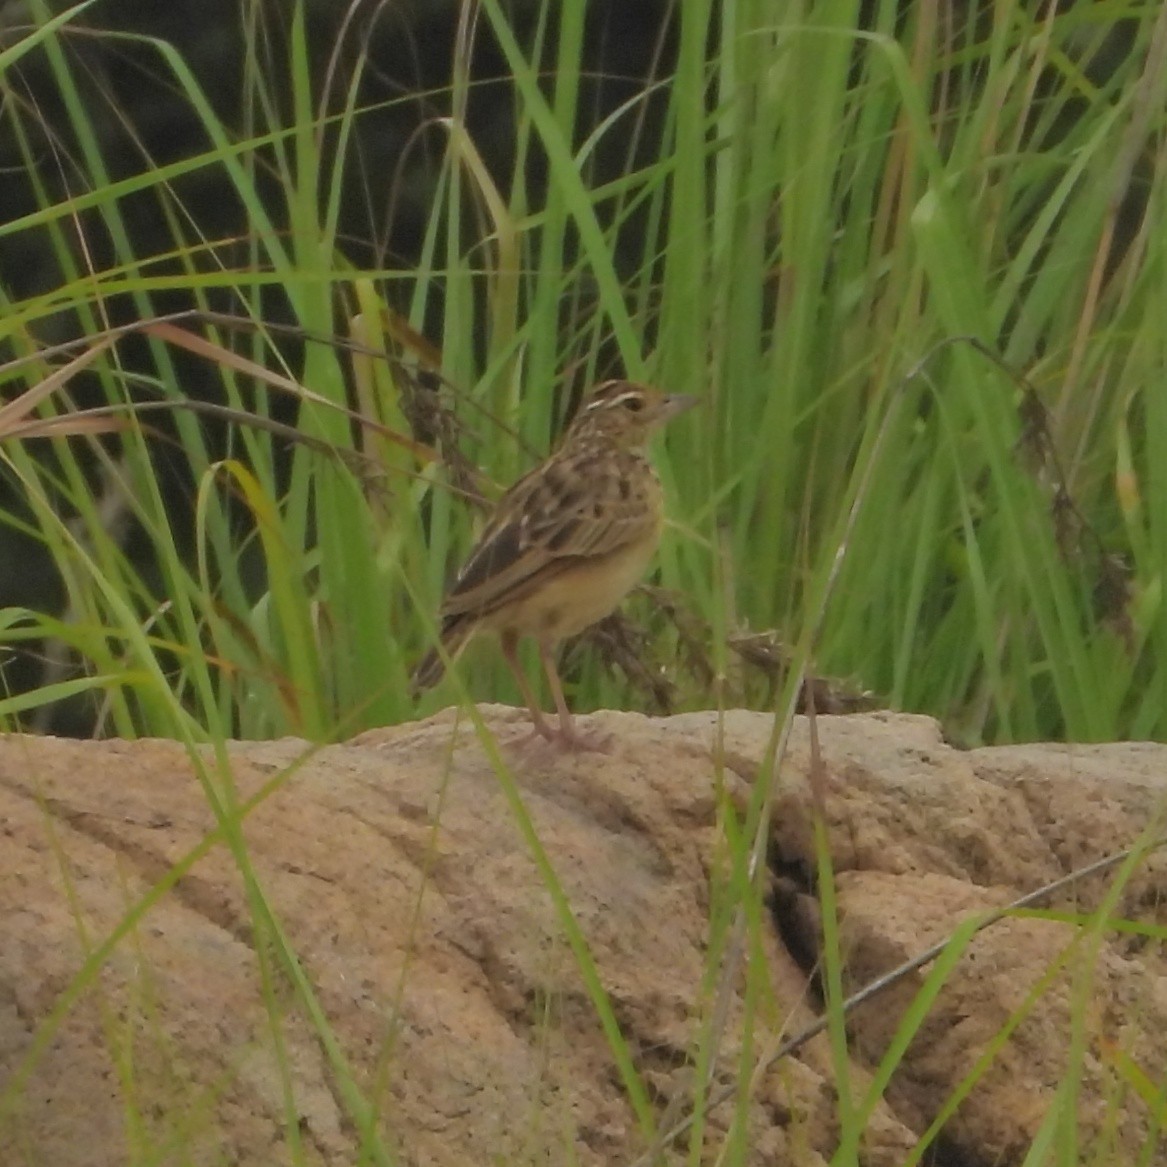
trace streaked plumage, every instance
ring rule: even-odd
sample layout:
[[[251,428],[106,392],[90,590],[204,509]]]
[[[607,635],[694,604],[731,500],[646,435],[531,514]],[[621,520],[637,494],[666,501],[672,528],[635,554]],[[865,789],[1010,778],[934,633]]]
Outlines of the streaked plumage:
[[[575,748],[589,744],[577,733],[564,699],[553,656],[555,646],[610,613],[643,575],[658,545],[663,522],[663,494],[644,447],[652,433],[695,400],[629,382],[611,381],[599,386],[579,411],[558,451],[507,490],[447,595],[440,611],[440,636],[446,654],[454,659],[477,631],[498,631],[505,657],[530,708],[536,732],[553,741],[557,735],[540,710],[515,654],[521,636],[535,637],[556,703],[560,723],[558,739]],[[436,649],[420,662],[412,679],[416,690],[428,687],[440,679],[445,663]]]

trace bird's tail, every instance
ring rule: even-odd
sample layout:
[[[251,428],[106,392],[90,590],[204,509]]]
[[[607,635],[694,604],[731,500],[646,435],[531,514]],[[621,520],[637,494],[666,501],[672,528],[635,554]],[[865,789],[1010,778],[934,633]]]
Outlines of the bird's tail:
[[[436,647],[430,650],[414,668],[410,682],[410,692],[415,697],[425,690],[438,683],[444,674],[447,660],[453,660],[458,657],[470,638],[473,629],[462,622],[441,629],[440,640],[444,653]]]

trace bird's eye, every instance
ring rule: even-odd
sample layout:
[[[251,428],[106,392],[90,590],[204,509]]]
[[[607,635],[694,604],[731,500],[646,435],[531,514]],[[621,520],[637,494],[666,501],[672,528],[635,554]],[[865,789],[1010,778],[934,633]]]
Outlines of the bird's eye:
[[[639,397],[629,397],[624,400],[624,407],[631,412],[640,412],[644,407],[644,401]]]

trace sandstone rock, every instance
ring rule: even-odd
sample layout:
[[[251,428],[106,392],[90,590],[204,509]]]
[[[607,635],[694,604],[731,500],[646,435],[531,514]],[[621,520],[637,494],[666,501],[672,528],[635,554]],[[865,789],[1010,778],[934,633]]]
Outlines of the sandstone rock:
[[[306,1163],[356,1163],[362,1141],[332,1059],[343,1057],[396,1163],[632,1163],[647,1147],[557,912],[490,758],[466,719],[449,710],[423,723],[368,733],[346,744],[315,749],[300,741],[230,744],[223,765],[206,749],[199,761],[217,798],[252,806],[244,821],[250,878],[222,840],[191,760],[176,743],[0,738],[0,1163],[90,1167],[131,1162],[272,1164],[291,1161],[293,1140]],[[566,755],[517,745],[527,726],[518,710],[483,708],[537,834],[559,878],[659,1121],[682,1115],[693,1088],[691,1058],[709,1013],[724,1007],[725,1037],[712,1088],[736,1079],[746,969],[721,1001],[706,982],[711,928],[727,878],[717,790],[743,804],[765,751],[772,719],[758,714],[594,715],[592,727],[615,735],[610,754]],[[1157,746],[1017,747],[957,752],[926,718],[878,714],[818,719],[850,988],[856,988],[944,936],[956,925],[1157,828],[1167,793],[1167,749]],[[1098,1161],[1131,1162],[1151,1136],[1148,1112],[1116,1069],[1127,1056],[1153,1081],[1163,1080],[1167,982],[1155,943],[1108,928],[1085,933],[1068,917],[1011,917],[973,938],[872,1116],[860,1155],[865,1167],[900,1164],[1002,1027],[1024,1009],[1011,1036],[945,1127],[940,1146],[958,1163],[1020,1163],[1063,1081],[1076,1017],[1082,1053],[1081,1146],[1110,1148]],[[779,777],[772,823],[773,910],[750,969],[763,978],[754,1034],[754,1060],[812,1022],[819,1007],[808,737],[801,719]],[[822,1035],[755,1077],[748,1132],[752,1163],[828,1163],[838,1140],[834,1069]],[[852,1092],[861,1095],[927,969],[860,1008],[850,1021]],[[1117,897],[1121,915],[1161,926],[1164,858],[1153,852]],[[266,920],[269,910],[297,958],[340,1054],[333,1055],[311,1022]],[[1052,905],[1067,914],[1102,904],[1113,875],[1076,884]],[[725,1104],[708,1118],[711,1154],[733,1114]],[[1167,1163],[1158,1144],[1143,1162]]]

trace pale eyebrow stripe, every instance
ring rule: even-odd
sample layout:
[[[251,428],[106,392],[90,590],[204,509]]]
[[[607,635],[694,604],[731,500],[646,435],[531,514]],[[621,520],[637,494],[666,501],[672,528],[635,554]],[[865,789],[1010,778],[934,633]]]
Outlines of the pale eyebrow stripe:
[[[617,404],[640,395],[637,390],[629,390],[611,398],[604,397],[590,401],[585,408],[584,412],[589,412],[595,409]]]

